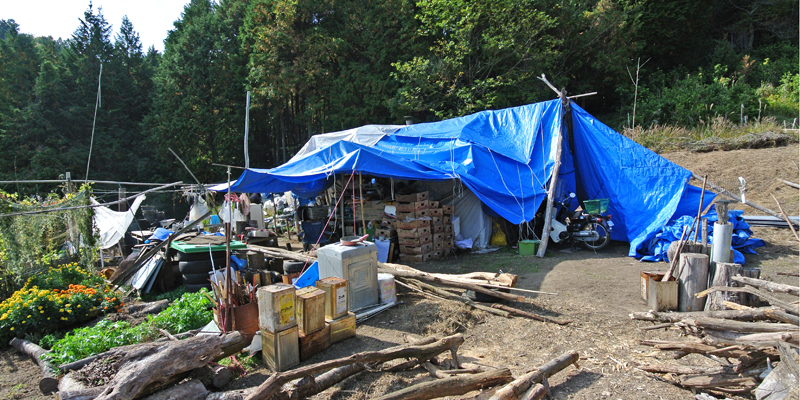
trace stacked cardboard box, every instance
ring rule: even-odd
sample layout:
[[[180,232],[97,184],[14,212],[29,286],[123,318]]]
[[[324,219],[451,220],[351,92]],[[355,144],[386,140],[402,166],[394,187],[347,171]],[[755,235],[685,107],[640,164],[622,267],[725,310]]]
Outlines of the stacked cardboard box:
[[[428,200],[428,191],[417,193],[397,196],[396,213],[397,219],[396,223],[401,262],[423,262],[431,259],[432,249],[432,242],[430,213],[430,204]]]
[[[432,257],[437,258],[442,257],[448,254],[454,248],[454,233],[452,221],[452,215],[454,211],[453,206],[443,206],[430,209],[433,237],[432,236],[433,247],[433,252]]]

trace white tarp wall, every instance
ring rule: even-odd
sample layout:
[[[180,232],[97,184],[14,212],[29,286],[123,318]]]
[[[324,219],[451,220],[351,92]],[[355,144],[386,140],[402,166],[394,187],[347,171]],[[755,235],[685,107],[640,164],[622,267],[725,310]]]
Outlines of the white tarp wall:
[[[128,227],[132,223],[135,214],[143,200],[147,199],[145,195],[140,195],[135,198],[128,211],[122,212],[114,211],[107,207],[101,206],[95,208],[94,223],[99,232],[100,239],[99,241],[101,249],[107,249],[115,245],[123,238]],[[93,198],[91,198],[91,204],[95,205],[100,204]]]

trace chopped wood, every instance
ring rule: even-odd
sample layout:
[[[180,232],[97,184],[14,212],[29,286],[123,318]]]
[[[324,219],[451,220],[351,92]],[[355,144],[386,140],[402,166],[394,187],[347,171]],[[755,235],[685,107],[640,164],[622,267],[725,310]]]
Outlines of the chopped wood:
[[[69,389],[59,390],[57,393],[58,398],[61,400],[93,400],[105,389],[105,385],[100,387],[85,388],[75,389]]]
[[[40,357],[48,352],[36,344],[23,339],[14,338],[10,341],[9,345],[19,352],[28,356],[38,365],[42,373],[38,386],[42,393],[48,395],[58,391],[58,376],[53,372],[54,368],[46,361]]]
[[[751,366],[764,363],[768,356],[773,362],[779,359],[778,351],[773,348],[764,348],[761,349],[750,351],[737,358],[737,363],[734,367],[733,371],[737,373],[741,373]]]
[[[750,388],[754,388],[758,385],[756,381],[753,377],[742,378],[735,374],[701,374],[694,376],[681,376],[679,379],[679,383],[683,386],[688,388],[699,389],[720,388],[728,386],[742,386]]]
[[[745,344],[757,346],[774,346],[778,343],[784,341],[789,342],[794,344],[798,344],[798,335],[796,330],[792,331],[760,333],[738,333],[738,332],[704,329],[704,340],[713,344]]]
[[[646,372],[659,373],[666,373],[682,375],[697,374],[712,374],[724,372],[725,368],[721,366],[709,367],[692,366],[668,364],[642,364],[636,367]]]
[[[722,305],[728,309],[735,310],[752,310],[753,308],[754,307],[747,306],[729,301],[724,301],[723,300]]]
[[[779,351],[782,362],[777,365],[762,382],[754,392],[756,399],[763,399],[778,400],[789,399],[796,399],[800,398],[800,388],[797,383],[800,376],[800,356],[796,347],[792,348],[785,344],[779,342],[777,350]]]
[[[439,285],[452,287],[469,290],[486,295],[509,301],[530,302],[530,299],[523,296],[518,296],[485,288],[477,285],[451,281],[440,278],[424,273],[418,273],[392,268],[385,263],[378,267],[378,272],[386,273],[390,273],[398,277],[410,278]]]
[[[669,351],[679,351],[685,353],[712,354],[723,357],[738,357],[747,353],[739,348],[739,346],[722,348],[702,343],[690,342],[676,342],[656,341],[642,340],[639,344],[652,346],[660,350]]]
[[[209,365],[194,369],[190,375],[194,380],[199,380],[206,388],[220,389],[228,385],[232,376],[231,370],[229,368],[219,365],[213,366]]]
[[[708,285],[708,278],[709,256],[705,254],[691,253],[685,253],[680,255],[678,278],[678,310],[683,312],[690,311],[702,311],[705,307],[705,299],[699,297],[695,297],[695,293],[706,289]]]
[[[766,291],[754,289],[750,287],[724,287],[714,286],[696,294],[695,297],[700,298],[705,296],[709,293],[717,291],[731,291],[752,294],[761,298],[773,305],[782,308],[788,312],[797,315],[799,314],[798,307],[792,305],[764,292]]]
[[[455,295],[439,288],[414,279],[407,279],[407,282],[420,288],[433,292],[447,300],[460,302],[468,305],[474,308],[507,318],[511,317],[509,312],[479,304],[468,298]]]
[[[749,322],[735,321],[717,318],[699,317],[698,318],[683,320],[683,322],[689,323],[699,327],[717,330],[727,330],[737,332],[748,333],[771,332],[783,332],[792,330],[795,327],[790,324],[763,322]]]
[[[800,325],[800,320],[797,315],[792,315],[788,313],[779,310],[771,309],[767,310],[766,314],[772,319],[786,323],[796,325]]]
[[[448,396],[456,396],[464,394],[474,390],[479,390],[509,382],[513,379],[510,370],[506,368],[502,368],[472,375],[448,377],[447,378],[416,384],[395,392],[376,398],[376,400],[422,400],[431,399]]]
[[[526,393],[534,384],[539,383],[572,364],[576,364],[579,358],[578,352],[567,352],[548,362],[537,369],[521,376],[505,386],[499,389],[489,400],[514,400],[518,399]]]
[[[202,335],[179,341],[153,342],[115,348],[108,352],[108,357],[117,357],[119,369],[107,388],[96,399],[101,400],[129,400],[168,382],[171,377],[194,370],[209,363],[225,349],[244,342],[242,335],[236,332],[218,336],[214,335]]]
[[[548,390],[542,383],[537,383],[528,390],[519,400],[540,400],[544,398],[548,394]]]
[[[558,320],[543,316],[533,313],[521,310],[508,306],[501,304],[496,303],[492,305],[492,308],[500,309],[508,312],[511,314],[520,316],[544,322],[553,323],[560,325],[567,325],[573,321],[568,319],[564,320]]]
[[[379,351],[357,353],[347,357],[325,361],[288,371],[273,374],[252,393],[247,398],[248,400],[267,399],[276,394],[284,384],[292,380],[300,378],[342,366],[357,363],[364,363],[383,362],[398,358],[412,358],[427,359],[446,351],[460,346],[464,340],[463,335],[457,334],[442,339],[432,344],[417,346],[413,345],[396,347]]]
[[[720,318],[738,320],[752,320],[757,321],[771,319],[766,313],[767,308],[757,308],[759,309],[737,310],[707,311],[680,313],[674,312],[659,312],[655,311],[643,312],[636,312],[629,314],[631,319],[647,321],[670,322],[679,322],[684,319],[690,318],[703,317]]]
[[[733,279],[732,280],[772,292],[786,293],[797,296],[800,295],[800,287],[782,284],[759,279],[751,278],[737,275],[730,278]]]
[[[712,276],[710,280],[711,286],[737,286],[731,278],[740,273],[743,268],[740,264],[730,263],[721,263],[715,263]],[[725,303],[732,302],[738,302],[739,298],[738,293],[732,292],[715,292],[708,295],[705,307],[705,311],[726,310]]]
[[[203,383],[196,379],[194,379],[179,384],[163,390],[146,397],[142,400],[205,400],[209,393]]]

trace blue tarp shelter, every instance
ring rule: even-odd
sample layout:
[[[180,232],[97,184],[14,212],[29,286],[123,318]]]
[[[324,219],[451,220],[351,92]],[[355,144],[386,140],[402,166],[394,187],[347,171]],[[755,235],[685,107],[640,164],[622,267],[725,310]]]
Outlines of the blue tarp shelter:
[[[696,215],[701,190],[688,184],[692,173],[612,130],[572,102],[567,117],[560,99],[549,101],[499,110],[485,111],[458,118],[406,126],[366,126],[346,131],[317,135],[286,164],[270,169],[247,169],[231,186],[232,192],[273,193],[291,191],[304,198],[319,194],[334,183],[334,175],[358,172],[379,177],[432,181],[458,179],[492,210],[512,223],[518,224],[532,220],[547,195],[547,187],[554,169],[558,134],[564,136],[557,196],[575,190],[580,201],[598,198],[610,198],[609,210],[615,224],[612,239],[631,242],[629,255],[635,256],[637,247],[667,223],[683,215]],[[226,191],[228,184],[222,184],[211,190]],[[706,204],[713,200],[714,194],[706,194]]]

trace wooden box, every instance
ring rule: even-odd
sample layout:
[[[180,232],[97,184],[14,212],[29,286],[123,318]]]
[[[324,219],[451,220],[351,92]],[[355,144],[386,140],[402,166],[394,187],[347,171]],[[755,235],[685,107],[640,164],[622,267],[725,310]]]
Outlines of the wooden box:
[[[429,200],[430,209],[431,208],[440,208],[440,204],[439,201],[435,201]]]
[[[384,229],[388,228],[395,229],[397,226],[397,220],[392,218],[383,218],[381,221],[381,227]]]
[[[422,220],[416,219],[408,221],[404,220],[397,220],[396,225],[396,229],[412,229],[422,227],[430,227],[432,222],[428,219]]]
[[[446,224],[448,223],[444,224],[443,223],[444,232],[449,233],[453,233],[454,228],[452,224],[453,223]]]
[[[308,335],[322,329],[325,325],[325,292],[313,286],[300,289],[297,292],[296,316],[299,333],[299,335]]]
[[[432,250],[434,253],[443,251],[444,249],[444,243],[440,241],[441,242],[433,242],[432,245]]]
[[[400,220],[416,219],[429,216],[429,209],[423,209],[419,210],[406,212],[402,212],[398,211],[396,214],[397,219]]]
[[[289,329],[281,331],[276,333],[261,331],[262,349],[262,356],[265,363],[270,369],[276,372],[280,372],[285,371],[299,364],[299,353],[298,330],[296,326]]]
[[[431,220],[432,225],[436,226],[437,225],[442,225],[442,217],[440,216],[433,216],[432,215]]]
[[[296,326],[295,309],[296,295],[294,286],[280,283],[261,287],[257,291],[259,315],[259,326],[262,332],[265,331],[273,333],[282,331]]]
[[[334,320],[348,313],[349,306],[348,289],[348,282],[343,279],[335,277],[329,277],[317,281],[315,286],[325,292],[325,318]]]
[[[420,227],[408,229],[398,229],[397,231],[398,237],[403,238],[417,238],[425,236],[429,236],[431,233],[431,227],[425,226]]]
[[[316,354],[320,353],[329,348],[331,341],[330,326],[323,320],[323,328],[312,333],[304,335],[305,334],[299,334],[299,355],[300,361],[304,361]]]
[[[431,253],[421,254],[402,254],[401,252],[400,257],[400,261],[404,263],[409,262],[425,262],[431,259]]]
[[[452,215],[454,212],[454,206],[452,205],[444,205],[443,207],[442,205],[443,211],[443,213],[446,214]]]
[[[432,235],[428,234],[417,238],[404,238],[402,237],[398,238],[398,244],[408,246],[420,246],[424,244],[432,242]]]
[[[665,274],[658,272],[649,272],[641,271],[641,296],[650,309],[657,311],[674,310],[678,308],[678,284],[674,277],[670,277],[670,280],[666,282],[660,282]]]
[[[406,203],[397,203],[396,208],[397,212],[407,212],[420,210],[429,209],[430,207],[429,202],[426,200],[421,201]]]
[[[443,216],[443,209],[441,208],[430,208],[430,215],[433,216]]]
[[[326,320],[326,322],[330,328],[330,344],[336,343],[348,338],[355,336],[356,332],[356,315],[349,311],[346,316],[333,320]]]
[[[441,243],[445,241],[444,234],[445,233],[434,233],[432,236],[432,241],[435,243]]]
[[[450,215],[443,215],[442,220],[444,225],[452,224],[452,216]]]
[[[396,195],[395,200],[399,202],[416,202],[421,201],[428,200],[429,196],[429,192],[427,191],[417,193],[405,195]]]
[[[432,227],[434,235],[435,234],[444,232],[444,225],[435,225]]]
[[[388,228],[379,228],[375,230],[374,237],[379,237],[392,238],[396,236],[397,236],[397,231],[394,229]]]
[[[433,243],[427,243],[419,246],[400,245],[400,250],[401,254],[423,254],[431,252],[433,248]]]

